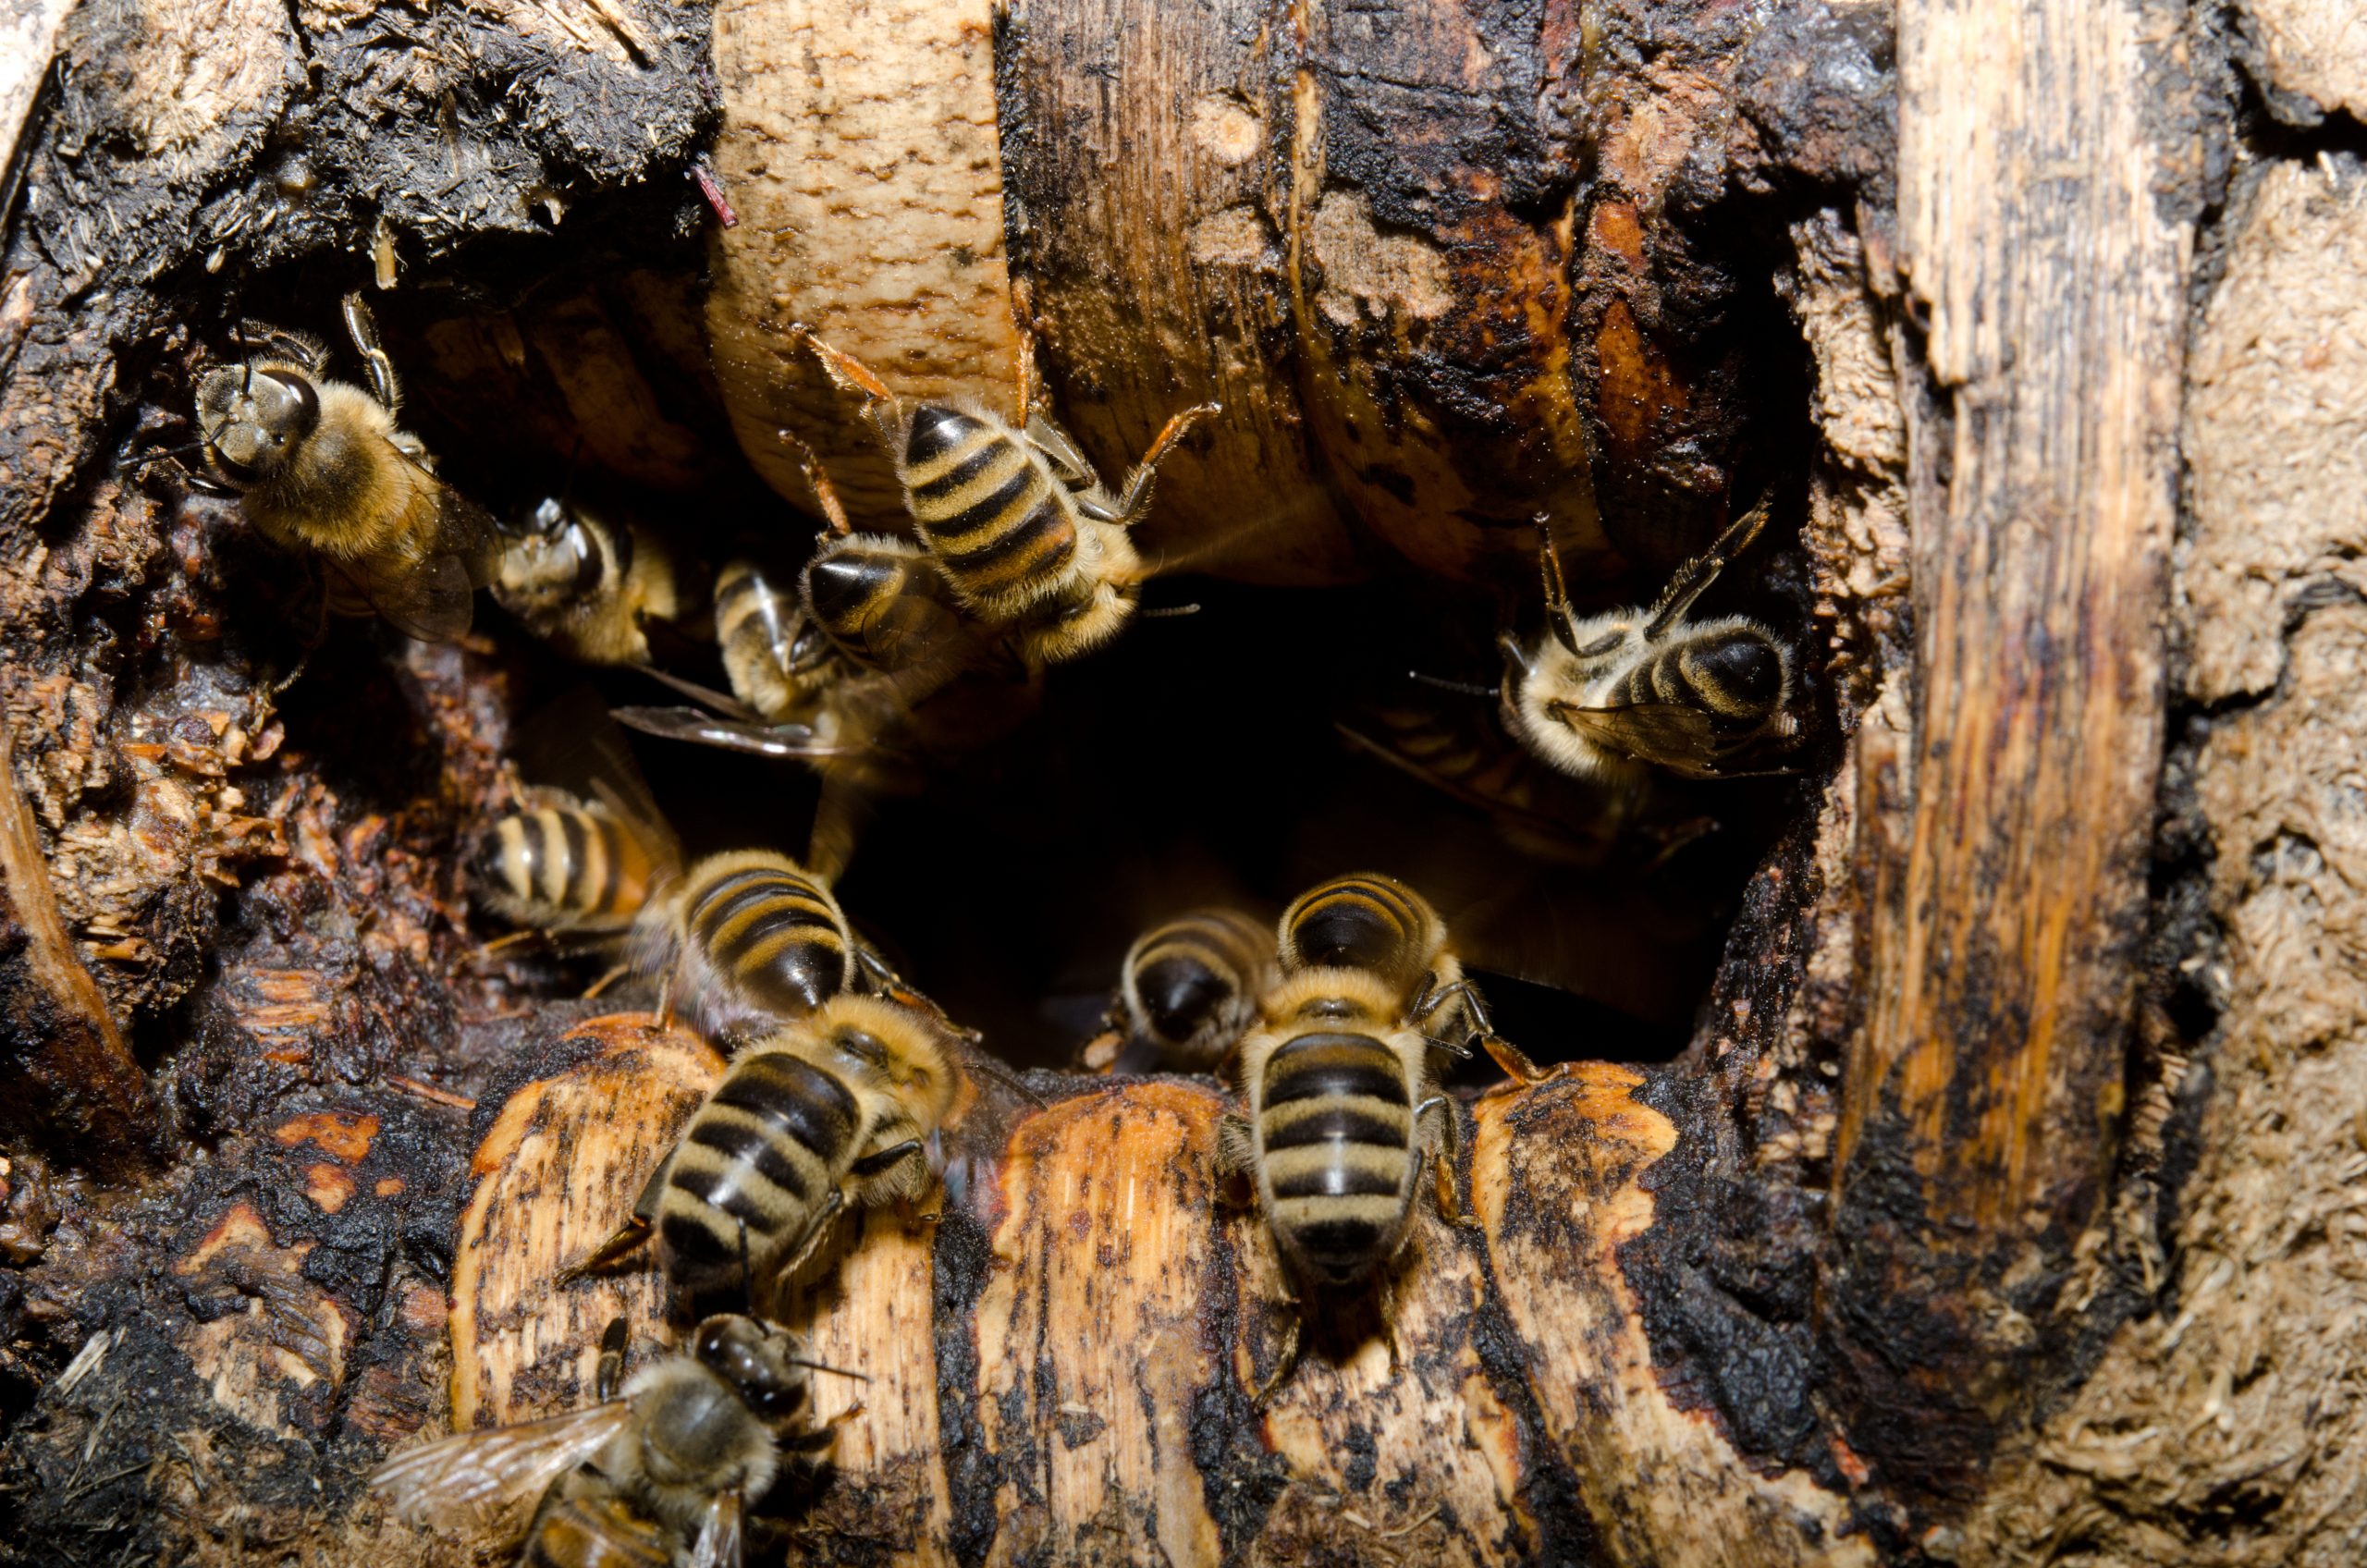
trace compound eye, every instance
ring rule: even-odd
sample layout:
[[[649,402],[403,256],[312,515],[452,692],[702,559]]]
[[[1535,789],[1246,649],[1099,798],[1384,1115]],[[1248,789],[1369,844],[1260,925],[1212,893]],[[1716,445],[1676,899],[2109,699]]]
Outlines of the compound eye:
[[[269,436],[272,447],[284,449],[292,442],[311,434],[320,419],[317,395],[308,379],[259,374],[254,376],[249,395],[252,407],[252,420]]]

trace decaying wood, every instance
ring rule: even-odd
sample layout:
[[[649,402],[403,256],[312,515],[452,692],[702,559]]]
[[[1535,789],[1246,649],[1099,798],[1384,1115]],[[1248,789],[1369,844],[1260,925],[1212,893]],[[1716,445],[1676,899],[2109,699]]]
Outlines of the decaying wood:
[[[717,172],[740,223],[713,234],[712,390],[691,319],[688,163],[709,113],[695,6],[83,6],[33,117],[0,282],[0,676],[64,942],[153,1077],[164,1177],[114,1193],[75,1180],[96,1148],[9,1159],[0,1282],[0,1561],[450,1562],[433,1537],[384,1521],[359,1485],[382,1453],[443,1429],[580,1403],[594,1336],[620,1309],[646,1356],[676,1331],[646,1274],[554,1285],[550,1269],[607,1232],[717,1065],[696,1043],[556,998],[546,974],[474,955],[455,852],[531,682],[512,644],[333,640],[274,717],[255,695],[296,654],[276,597],[300,574],[250,548],[233,508],[97,473],[98,454],[170,439],[194,351],[321,267],[397,266],[382,315],[456,469],[563,468],[578,429],[595,465],[704,517],[728,487],[723,431],[777,491],[799,494],[777,427],[814,438],[866,518],[883,515],[869,437],[814,389],[780,327],[804,318],[907,388],[1003,399],[1025,349],[1092,456],[1115,472],[1173,407],[1213,395],[1229,417],[1175,459],[1152,529],[1153,552],[1277,582],[1466,576],[1525,598],[1533,513],[1548,510],[1597,593],[1649,583],[1760,482],[1809,499],[1799,547],[1772,540],[1762,570],[1814,616],[1813,729],[1797,816],[1753,881],[1689,1050],[1649,1073],[1593,1064],[1467,1102],[1473,1231],[1425,1218],[1385,1317],[1379,1296],[1313,1303],[1308,1361],[1266,1412],[1252,1407],[1290,1313],[1269,1243],[1212,1179],[1212,1084],[1034,1077],[1043,1108],[970,1129],[936,1220],[882,1210],[849,1227],[789,1308],[820,1358],[874,1378],[816,1385],[843,1424],[831,1483],[783,1508],[799,1555],[826,1562],[2349,1563],[2359,1555],[2356,1044],[2357,504],[2361,436],[2360,38],[2305,0],[2245,0],[2228,43],[2312,159],[2241,183],[2187,365],[2192,239],[2233,107],[2201,98],[2221,37],[2170,0],[1906,0],[1895,8],[1905,93],[1893,153],[1890,6],[1306,8],[1049,3],[829,8],[740,0],[719,27]],[[2161,635],[2179,465],[2192,475],[2175,666]]]
[[[16,974],[1,982],[15,1000],[8,1013],[5,1058],[11,1117],[19,1126],[36,1125],[50,1142],[87,1141],[111,1156],[107,1164],[120,1164],[152,1149],[153,1109],[141,1067],[132,1057],[98,988],[74,949],[60,916],[31,810],[14,782],[14,727],[0,716],[0,956]]]
[[[1223,1095],[1187,1080],[1036,1082],[1053,1103],[993,1133],[1002,1158],[938,1206],[933,1231],[887,1209],[866,1218],[785,1313],[821,1361],[863,1371],[869,1382],[825,1378],[816,1390],[823,1415],[847,1411],[828,1490],[786,1511],[796,1561],[959,1562],[992,1554],[1058,1561],[1410,1561],[1500,1564],[1587,1555],[1708,1563],[1864,1562],[1865,1545],[1834,1543],[1842,1505],[1801,1475],[1760,1476],[1661,1389],[1614,1249],[1652,1224],[1654,1202],[1637,1180],[1674,1143],[1672,1124],[1635,1098],[1640,1074],[1588,1064],[1537,1088],[1499,1090],[1477,1101],[1466,1183],[1480,1225],[1461,1231],[1427,1211],[1386,1294],[1309,1301],[1306,1363],[1262,1413],[1253,1405],[1295,1308],[1263,1224],[1230,1204],[1212,1167]],[[620,1217],[717,1065],[702,1046],[623,1016],[583,1024],[573,1061],[515,1092],[478,1152],[453,1289],[455,1407],[494,1421],[529,1419],[579,1404],[605,1315],[627,1308],[642,1343],[666,1330],[647,1283],[548,1285],[556,1261],[600,1238]]]
[[[2163,1310],[2120,1329],[2085,1386],[2005,1464],[1962,1560],[2001,1565],[2056,1555],[2072,1540],[2098,1565],[2164,1568],[2220,1562],[2336,1564],[2357,1558],[2367,1524],[2352,1478],[2367,1411],[2329,1392],[2356,1379],[2361,1361],[2361,1176],[2367,1171],[2367,1032],[2361,946],[2367,839],[2354,808],[2367,632],[2354,574],[2367,437],[2367,168],[2344,161],[2266,165],[2234,202],[2222,276],[2202,311],[2191,360],[2182,443],[2193,473],[2191,527],[2179,550],[2177,625],[2190,652],[2182,680],[2197,712],[2174,754],[2177,832],[2217,850],[2194,878],[2206,913],[2173,960],[2218,1012],[2214,1049],[2159,1060],[2130,1130],[2179,1183],[2177,1203],[2140,1217],[2169,1219]]]
[[[1886,1301],[1841,1330],[1858,1384],[1837,1397],[1870,1429],[1906,1420],[1929,1427],[1911,1459],[1931,1485],[1969,1479],[1987,1427],[2017,1402],[2033,1320],[2055,1309],[2062,1263],[2098,1213],[2112,1161],[2163,730],[2163,643],[2187,280],[2197,201],[2164,201],[2163,187],[2194,179],[2201,154],[2183,67],[2156,34],[2177,25],[2176,7],[1936,2],[1902,11],[1897,266],[1924,330],[1906,374],[1929,376],[1929,393],[1907,402],[1916,683],[1910,740],[1859,750],[1867,1015],[1849,1045],[1835,1149],[1839,1290]]]

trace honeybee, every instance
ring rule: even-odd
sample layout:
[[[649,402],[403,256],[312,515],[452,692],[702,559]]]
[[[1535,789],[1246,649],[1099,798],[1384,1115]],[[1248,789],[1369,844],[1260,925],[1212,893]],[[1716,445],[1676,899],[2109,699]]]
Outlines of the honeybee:
[[[1742,615],[1689,622],[1686,613],[1765,523],[1765,498],[1729,526],[1709,550],[1681,566],[1652,606],[1575,619],[1551,538],[1540,555],[1550,636],[1528,647],[1507,632],[1502,643],[1507,664],[1502,705],[1507,729],[1539,756],[1565,773],[1627,790],[1640,787],[1655,766],[1694,779],[1735,776],[1736,763],[1757,749],[1792,739],[1790,651],[1769,628]]]
[[[465,1520],[494,1545],[521,1540],[520,1568],[735,1568],[742,1561],[743,1516],[779,1479],[785,1463],[813,1464],[828,1451],[836,1427],[811,1418],[810,1372],[837,1370],[805,1359],[795,1334],[744,1315],[717,1315],[695,1327],[689,1350],[654,1362],[619,1388],[625,1322],[618,1318],[604,1338],[595,1405],[547,1419],[457,1434],[392,1457],[370,1477],[397,1516],[430,1526]]]
[[[684,609],[683,594],[671,556],[655,534],[631,522],[612,522],[580,506],[555,496],[540,501],[521,529],[504,533],[491,584],[493,597],[533,632],[571,658],[596,666],[647,662],[651,654],[644,623],[648,619],[672,620]]]
[[[1096,1071],[1109,1071],[1129,1041],[1143,1041],[1154,1049],[1161,1068],[1190,1072],[1214,1071],[1257,1016],[1258,998],[1274,981],[1275,939],[1272,927],[1233,909],[1215,908],[1192,911],[1142,933],[1125,955],[1117,996],[1104,1021],[1104,1032],[1085,1047],[1082,1064]]]
[[[1247,1175],[1287,1269],[1302,1282],[1334,1288],[1355,1286],[1393,1257],[1406,1242],[1422,1167],[1433,1158],[1434,1195],[1441,1214],[1458,1223],[1473,1223],[1455,1194],[1453,1166],[1462,1133],[1451,1101],[1438,1087],[1437,1054],[1466,1055],[1475,1041],[1509,1072],[1527,1083],[1544,1076],[1515,1047],[1493,1035],[1482,999],[1450,950],[1442,920],[1421,896],[1386,875],[1360,874],[1333,878],[1301,896],[1283,914],[1277,936],[1279,981],[1260,998],[1258,1024],[1242,1042],[1235,1060],[1248,1114],[1227,1115],[1220,1129],[1219,1170]],[[1300,1332],[1294,1317],[1274,1373],[1257,1397],[1263,1403],[1296,1366]],[[1459,1023],[1464,1035],[1451,1039],[1438,1032]]]
[[[240,493],[244,514],[267,538],[321,554],[331,569],[327,608],[362,614],[363,604],[414,638],[447,641],[467,631],[473,592],[491,573],[493,527],[485,513],[432,472],[432,462],[419,439],[396,426],[399,389],[369,310],[358,293],[343,300],[344,323],[365,366],[371,390],[325,377],[325,346],[300,334],[258,325],[241,329],[255,344],[245,361],[211,371],[200,380],[195,401],[202,448],[215,474]]]
[[[1170,419],[1114,497],[1068,435],[1034,409],[1032,379],[1024,364],[1018,406],[1026,413],[1024,432],[975,407],[901,399],[867,368],[801,327],[796,328],[837,386],[865,399],[865,410],[893,462],[917,532],[967,613],[1010,638],[1030,668],[1077,657],[1114,637],[1134,610],[1141,584],[1150,574],[1127,532],[1148,512],[1158,465],[1194,424],[1220,410],[1213,402],[1186,409]]]
[[[630,962],[637,974],[660,980],[662,1014],[677,1004],[700,1034],[723,1041],[767,1032],[862,986],[892,986],[899,983],[881,959],[856,937],[826,880],[786,856],[763,849],[719,853],[701,860],[642,913],[632,932]]]
[[[745,1280],[753,1308],[761,1310],[779,1284],[794,1275],[849,1202],[866,1207],[919,1197],[931,1182],[926,1143],[944,1122],[964,1081],[951,1055],[958,1032],[930,1005],[907,992],[872,997],[842,991],[743,1049],[646,1185],[631,1217],[613,1237],[568,1272],[571,1275],[608,1267],[633,1253],[655,1234],[661,1265],[673,1283],[694,1293]]]
[[[621,944],[643,910],[681,872],[680,842],[653,799],[628,749],[594,692],[586,691],[550,705],[525,727],[520,747],[551,780],[514,788],[514,805],[495,818],[479,839],[472,869],[479,896],[491,910],[524,930],[548,938],[563,950],[592,950]]]

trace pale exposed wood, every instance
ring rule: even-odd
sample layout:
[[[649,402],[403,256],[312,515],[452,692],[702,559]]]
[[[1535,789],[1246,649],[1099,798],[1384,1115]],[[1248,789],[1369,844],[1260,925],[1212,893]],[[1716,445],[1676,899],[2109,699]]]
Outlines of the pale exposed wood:
[[[1481,1100],[1469,1170],[1480,1227],[1458,1229],[1428,1210],[1386,1285],[1306,1300],[1305,1361],[1262,1414],[1251,1406],[1296,1308],[1261,1220],[1231,1207],[1211,1162],[1227,1097],[1202,1082],[1096,1082],[970,1146],[1002,1149],[942,1204],[944,1235],[884,1208],[833,1240],[783,1312],[818,1360],[865,1373],[868,1384],[822,1377],[816,1408],[827,1417],[861,1406],[839,1429],[833,1482],[788,1523],[802,1562],[1101,1563],[1331,1561],[1493,1564],[1554,1561],[1597,1541],[1612,1563],[1860,1563],[1863,1543],[1839,1537],[1843,1503],[1798,1474],[1765,1477],[1738,1462],[1717,1427],[1662,1390],[1613,1249],[1652,1223],[1654,1204],[1637,1180],[1674,1142],[1670,1122],[1633,1099],[1638,1074],[1584,1065],[1536,1088],[1505,1088]],[[588,1345],[598,1330],[566,1293],[511,1287],[497,1321],[484,1280],[522,1279],[555,1255],[548,1198],[522,1201],[566,1173],[555,1152],[605,1144],[620,1106],[676,1107],[705,1080],[706,1065],[615,1020],[596,1025],[621,1043],[521,1091],[481,1148],[465,1231],[470,1274],[455,1276],[455,1380],[483,1383],[513,1345]],[[558,1405],[575,1360],[546,1354],[534,1397],[500,1407],[515,1417]],[[631,1201],[624,1169],[586,1182],[585,1209]],[[604,1297],[632,1307],[639,1334],[655,1335],[649,1296]]]
[[[2174,7],[2075,0],[1914,0],[1901,8],[1900,270],[1928,322],[1923,354],[1933,398],[1916,407],[1909,432],[1917,669],[1912,807],[1902,841],[1871,841],[1870,1019],[1851,1051],[1839,1157],[1845,1167],[1878,1117],[1899,1116],[1932,1220],[1970,1226],[1953,1245],[2011,1254],[2028,1230],[2085,1221],[2105,1169],[2162,734],[2162,619],[2177,470],[2174,444],[2192,208],[2165,202],[2162,183],[2190,176],[2197,152],[2189,121],[2154,118],[2183,81],[2156,34],[2176,26]]]
[[[1093,0],[1093,4],[1023,3],[1012,7],[1013,117],[1024,129],[1021,221],[1028,281],[1049,377],[1079,439],[1102,462],[1129,462],[1174,409],[1213,398],[1223,413],[1164,466],[1159,503],[1143,531],[1151,553],[1274,581],[1329,581],[1354,574],[1350,541],[1302,416],[1283,267],[1287,215],[1274,168],[1292,130],[1288,104],[1269,90],[1277,43],[1254,0],[1181,7],[1147,0]]]
[[[477,1181],[459,1227],[451,1278],[452,1424],[455,1429],[530,1419],[590,1403],[601,1335],[619,1315],[632,1319],[644,1353],[659,1329],[666,1301],[661,1277],[647,1267],[558,1284],[558,1271],[591,1253],[622,1223],[683,1121],[722,1074],[722,1059],[684,1029],[659,1032],[641,1014],[591,1020],[566,1039],[597,1041],[596,1053],[566,1073],[527,1084],[507,1100],[472,1163]]]
[[[756,470],[782,495],[807,496],[795,458],[775,433],[791,425],[824,460],[857,527],[904,527],[901,493],[854,398],[836,390],[786,329],[800,321],[873,368],[901,396],[969,398],[1011,415],[1021,346],[1009,288],[988,0],[734,0],[717,9],[714,62],[726,109],[715,165],[740,222],[716,233],[709,323],[716,369],[742,445]]]
[[[2198,1162],[2185,1184],[2169,1243],[2180,1274],[2173,1308],[2126,1325],[2084,1386],[1995,1472],[1991,1497],[1967,1529],[1963,1562],[2002,1568],[2054,1556],[2074,1537],[2095,1568],[2195,1568],[2232,1562],[2331,1568],[2359,1561],[2367,1516],[2354,1465],[2367,1448],[2367,1406],[2325,1391],[2353,1386],[2367,1366],[2367,1275],[2359,1259],[2361,1180],[2367,1159],[2367,818],[2358,811],[2359,737],[2367,731],[2367,616],[2355,596],[2361,454],[2367,450],[2367,179],[2336,168],[2273,164],[2234,205],[2224,277],[2203,311],[2192,357],[2183,437],[2195,472],[2192,530],[2179,558],[2180,628],[2201,652],[2184,676],[2191,698],[2221,699],[2231,673],[2259,666],[2275,688],[2256,703],[2222,704],[2194,762],[2195,806],[2218,851],[2209,869],[2209,928],[2177,954],[2223,1006],[2214,1050],[2164,1065],[2162,1111],[2199,1120]],[[2164,1137],[2159,1119],[2131,1135]]]

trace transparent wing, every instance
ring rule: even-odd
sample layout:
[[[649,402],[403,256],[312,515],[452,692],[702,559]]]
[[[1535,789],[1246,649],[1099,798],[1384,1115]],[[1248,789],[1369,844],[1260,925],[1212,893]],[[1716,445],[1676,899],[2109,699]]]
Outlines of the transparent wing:
[[[370,1483],[396,1515],[414,1523],[448,1525],[473,1512],[479,1527],[495,1538],[513,1539],[526,1528],[525,1514],[558,1477],[592,1457],[620,1430],[631,1416],[627,1403],[613,1402],[543,1420],[451,1436],[394,1456],[371,1475]]]
[[[423,642],[449,642],[465,633],[472,621],[473,590],[465,564],[455,555],[435,555],[417,563],[382,564],[366,560],[348,566],[348,572],[371,607],[400,631]]]
[[[742,1497],[736,1489],[719,1494],[710,1505],[689,1560],[693,1568],[741,1568],[744,1552]]]
[[[962,1096],[934,1141],[949,1203],[970,1207],[974,1195],[991,1185],[1013,1130],[1020,1121],[1047,1108],[1048,1101],[1017,1072],[976,1045],[963,1041],[950,1052],[962,1069],[965,1082]]]
[[[1590,708],[1557,702],[1548,704],[1550,714],[1595,744],[1691,778],[1723,778],[1722,762],[1733,748],[1716,731],[1711,717],[1701,710],[1681,704],[1652,703]]]
[[[651,665],[644,664],[634,667],[643,673],[719,715],[753,724],[761,724],[764,717],[754,708],[730,694],[693,681]]]
[[[846,746],[820,741],[810,728],[799,725],[767,726],[727,719],[695,709],[678,707],[626,706],[614,710],[615,719],[628,727],[653,735],[756,755],[796,760],[814,760],[869,754],[879,748]]]

